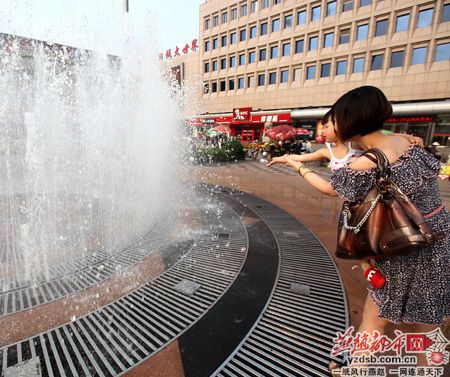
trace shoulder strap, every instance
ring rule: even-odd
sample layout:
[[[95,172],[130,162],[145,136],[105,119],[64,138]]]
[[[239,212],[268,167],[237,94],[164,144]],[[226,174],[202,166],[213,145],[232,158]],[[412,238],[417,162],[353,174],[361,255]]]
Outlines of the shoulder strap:
[[[386,179],[390,177],[390,165],[388,160],[385,154],[380,150],[376,148],[372,148],[367,150],[362,155],[368,158],[373,162],[377,164],[378,169],[379,173],[377,178],[380,179]]]
[[[331,143],[327,142],[325,143],[330,153],[330,160],[335,157],[334,156],[331,146]]]

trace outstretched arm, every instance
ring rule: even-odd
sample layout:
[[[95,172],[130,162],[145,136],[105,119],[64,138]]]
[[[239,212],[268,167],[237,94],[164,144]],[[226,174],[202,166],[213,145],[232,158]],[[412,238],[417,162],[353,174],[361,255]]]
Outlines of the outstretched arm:
[[[286,158],[288,157],[294,161],[303,163],[308,162],[320,161],[324,159],[329,159],[328,151],[324,148],[311,153],[300,155],[285,155],[280,157],[276,157],[271,160],[266,166],[269,167],[277,163],[281,163],[286,164],[287,162]]]
[[[287,156],[287,160],[286,164],[291,167],[295,169],[305,180],[320,192],[329,196],[337,196],[336,192],[329,181],[327,181],[318,175],[312,170],[305,167],[302,162],[296,161]]]

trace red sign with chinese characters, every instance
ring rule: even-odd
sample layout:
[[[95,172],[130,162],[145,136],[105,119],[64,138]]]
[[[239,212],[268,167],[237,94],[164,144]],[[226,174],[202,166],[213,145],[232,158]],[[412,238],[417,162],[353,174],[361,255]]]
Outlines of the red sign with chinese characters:
[[[164,55],[166,60],[170,59],[177,56],[181,56],[180,52],[180,48],[177,44],[174,51],[172,55],[172,49],[167,49],[165,53],[166,54],[160,53],[159,55],[159,59],[163,61]],[[187,54],[190,50],[193,52],[197,51],[198,47],[199,48],[197,39],[192,39],[190,46],[187,42],[185,45],[181,50],[182,54]]]
[[[390,118],[385,122],[388,123],[424,123],[431,122],[433,118],[425,116],[421,116],[423,117],[394,117]]]
[[[275,124],[284,123],[290,123],[291,119],[290,113],[283,113],[279,114],[260,114],[256,115],[256,114],[252,116],[252,123],[262,123],[260,124],[271,123]]]

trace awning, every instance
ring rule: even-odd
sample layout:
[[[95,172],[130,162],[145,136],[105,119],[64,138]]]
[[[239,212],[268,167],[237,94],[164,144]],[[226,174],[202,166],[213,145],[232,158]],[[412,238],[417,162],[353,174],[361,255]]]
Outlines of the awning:
[[[393,104],[393,116],[406,116],[429,115],[450,114],[450,101],[437,101],[423,102],[405,103]],[[311,120],[320,119],[326,112],[330,110],[330,107],[322,107],[318,108],[313,108],[293,110],[290,117],[294,120]]]

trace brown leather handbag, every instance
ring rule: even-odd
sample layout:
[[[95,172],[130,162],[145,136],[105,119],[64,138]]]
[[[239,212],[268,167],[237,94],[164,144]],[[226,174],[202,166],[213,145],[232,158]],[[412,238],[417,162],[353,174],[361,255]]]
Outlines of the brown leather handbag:
[[[378,167],[375,185],[366,196],[362,202],[344,202],[342,209],[339,223],[336,256],[340,258],[351,259],[358,259],[373,258],[378,259],[391,256],[426,247],[444,237],[443,232],[434,232],[421,213],[409,199],[390,178],[390,167],[388,159],[381,150],[373,148],[366,151],[364,155],[376,163]]]

